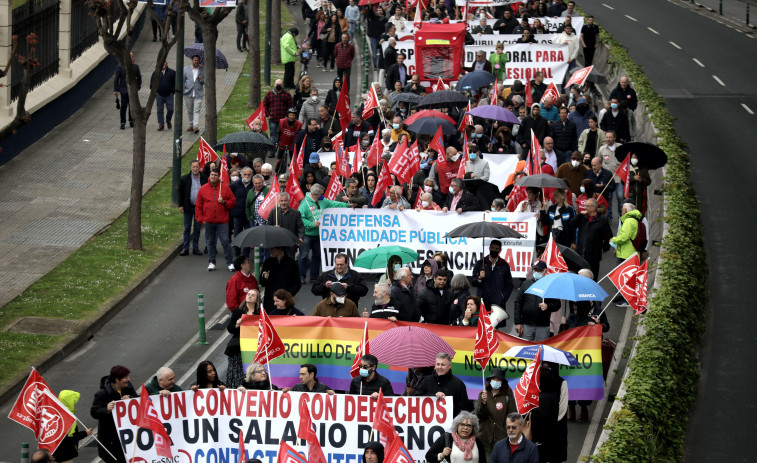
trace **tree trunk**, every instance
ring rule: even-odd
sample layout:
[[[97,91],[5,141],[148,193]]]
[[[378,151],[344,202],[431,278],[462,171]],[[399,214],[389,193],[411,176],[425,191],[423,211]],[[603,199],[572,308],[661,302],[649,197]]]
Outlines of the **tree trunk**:
[[[204,47],[205,69],[204,76],[205,82],[204,86],[205,102],[205,140],[212,146],[216,144],[217,140],[217,109],[216,86],[216,74],[215,57],[218,32],[217,25],[201,24]]]
[[[250,27],[248,27],[250,43],[249,65],[250,71],[250,82],[249,89],[250,93],[248,101],[248,107],[252,108],[256,108],[260,105],[261,99],[260,95],[261,91],[261,82],[260,35],[260,0],[249,0],[248,9],[248,23]]]
[[[272,36],[271,40],[272,50],[272,64],[278,65],[282,64],[280,52],[280,39],[282,34],[281,27],[281,0],[273,0],[271,24],[272,24]]]
[[[133,111],[132,113],[135,120],[135,126],[133,130],[133,160],[131,181],[130,202],[128,220],[127,243],[127,249],[142,251],[143,247],[141,229],[141,215],[145,166],[146,138],[146,127],[147,119],[138,114],[139,111]]]

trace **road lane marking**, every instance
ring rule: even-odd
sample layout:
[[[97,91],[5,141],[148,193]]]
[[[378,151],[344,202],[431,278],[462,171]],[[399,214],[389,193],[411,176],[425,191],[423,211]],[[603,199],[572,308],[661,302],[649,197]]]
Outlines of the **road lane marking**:
[[[659,32],[654,29],[650,27],[647,27],[648,30],[657,35],[659,35]]]
[[[611,10],[614,10],[614,8],[604,3],[602,5]]]
[[[626,17],[631,20],[635,22],[638,22],[638,20],[628,15],[623,15]]]
[[[683,49],[680,46],[675,43],[671,41],[669,43],[676,48],[680,50]]]
[[[715,75],[712,75],[712,76],[720,85],[724,87],[726,86],[724,82],[719,78]]]
[[[746,104],[742,103],[741,105],[750,115],[754,115],[754,113]]]
[[[702,62],[695,58],[692,58],[693,61],[700,66],[700,67],[705,68],[705,66]]]

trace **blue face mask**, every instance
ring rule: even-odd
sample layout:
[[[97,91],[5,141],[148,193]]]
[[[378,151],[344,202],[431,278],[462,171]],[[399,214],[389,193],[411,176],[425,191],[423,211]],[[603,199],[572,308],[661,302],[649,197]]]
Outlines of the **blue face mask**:
[[[585,193],[585,187],[581,186],[580,188],[580,192],[583,193]]]
[[[393,266],[393,270],[396,272],[397,271],[401,268],[401,264],[394,264]]]
[[[476,155],[475,153],[470,153],[470,157],[469,155],[470,160],[475,160],[477,156]]]
[[[476,133],[475,136],[477,138],[482,138],[483,134],[481,133]]]
[[[392,124],[393,128],[393,129],[398,130],[400,128],[400,124]]]
[[[611,104],[611,109],[615,110],[616,109],[618,108],[618,104],[614,103]]]
[[[360,368],[359,373],[361,377],[365,378],[369,376],[371,370]]]
[[[491,380],[490,383],[492,389],[499,390],[502,386],[502,382],[500,381]]]
[[[538,280],[543,277],[543,275],[542,273],[534,272],[533,275],[534,280]]]

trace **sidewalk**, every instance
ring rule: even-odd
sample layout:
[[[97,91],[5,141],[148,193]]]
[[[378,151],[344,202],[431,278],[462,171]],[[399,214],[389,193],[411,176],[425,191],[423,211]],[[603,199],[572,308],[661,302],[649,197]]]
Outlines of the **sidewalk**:
[[[119,118],[112,92],[112,81],[108,81],[75,115],[0,168],[0,181],[4,192],[0,200],[0,255],[5,256],[0,272],[0,308],[6,304],[55,267],[84,243],[128,209],[129,201],[132,130],[119,130]],[[171,168],[173,129],[157,133],[157,119],[154,108],[147,126],[147,146],[144,191],[148,191]],[[218,47],[229,60],[229,70],[217,70],[217,100],[220,107],[225,103],[248,55],[236,51],[236,32],[233,14],[219,25]],[[142,72],[143,87],[139,94],[144,103],[149,93],[149,79],[159,43],[153,43],[149,23],[143,30],[133,49]],[[186,46],[194,43],[194,23],[187,17],[185,23]],[[183,132],[182,145],[186,152],[198,138],[197,134]],[[169,54],[169,66],[173,68],[175,48]],[[188,123],[185,114],[181,114],[185,128]],[[201,131],[204,127],[204,113],[201,119]],[[185,58],[185,66],[191,63]]]

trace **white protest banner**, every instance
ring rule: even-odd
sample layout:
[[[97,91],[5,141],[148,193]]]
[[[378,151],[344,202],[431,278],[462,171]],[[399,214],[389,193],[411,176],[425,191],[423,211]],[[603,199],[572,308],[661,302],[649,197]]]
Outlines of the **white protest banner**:
[[[349,265],[353,264],[356,257],[364,250],[386,245],[397,245],[415,250],[418,254],[418,260],[409,266],[418,269],[423,261],[439,251],[448,255],[451,270],[470,274],[476,262],[482,258],[482,251],[488,252],[485,247],[489,241],[478,238],[446,238],[446,234],[454,228],[471,222],[484,220],[507,224],[526,237],[519,239],[503,239],[501,256],[510,264],[512,276],[522,278],[528,270],[533,254],[536,236],[536,215],[532,213],[498,213],[468,212],[460,214],[452,212],[404,210],[331,208],[325,210],[321,218],[320,228],[322,267],[324,271],[333,268],[334,256],[338,253],[346,253]],[[366,272],[378,273],[385,272],[384,268],[374,269],[359,269]]]
[[[559,45],[551,44],[509,44],[504,46],[504,52],[509,57],[506,66],[506,79],[504,84],[512,85],[516,79],[523,81],[533,79],[536,72],[540,71],[544,73],[544,82],[562,84],[568,68],[568,46],[563,44]],[[494,47],[470,45],[465,47],[464,61],[466,66],[472,66],[477,51],[481,50],[486,52],[487,56],[494,52]]]
[[[494,53],[497,43],[510,44],[514,44],[523,36],[520,34],[472,34],[474,41],[473,46],[491,46],[492,50],[488,54]],[[554,43],[554,42],[560,34],[548,34],[535,34],[534,36],[536,43],[549,44]]]
[[[259,390],[240,391],[232,389],[201,389],[151,397],[156,411],[172,441],[173,463],[232,463],[240,461],[238,438],[241,432],[248,455],[243,459],[256,458],[266,463],[276,463],[280,440],[284,440],[300,452],[306,452],[306,446],[296,436],[299,423],[299,407],[301,402],[306,402],[325,456],[332,463],[361,463],[365,444],[369,441],[376,402],[369,396],[290,392]],[[422,461],[431,444],[450,428],[453,417],[451,400],[439,400],[435,397],[385,397],[394,419],[394,424],[414,459]],[[134,447],[139,399],[116,401],[113,416],[124,454],[131,457]],[[155,452],[151,430],[138,429],[135,461],[148,462],[162,462]]]
[[[411,76],[415,74],[417,69],[415,57],[415,48],[414,37],[411,35],[406,35],[396,41],[395,49],[397,54],[404,53],[405,57],[404,63],[407,68],[408,74]],[[382,50],[383,54],[389,46],[388,40],[381,44]],[[379,83],[383,86],[384,82]]]
[[[537,18],[544,27],[545,31],[552,33],[556,33],[564,25],[566,18],[564,17],[545,17],[535,18],[531,17],[528,24],[532,26]],[[584,16],[572,16],[571,21],[576,35],[580,35],[580,31],[584,24]]]

